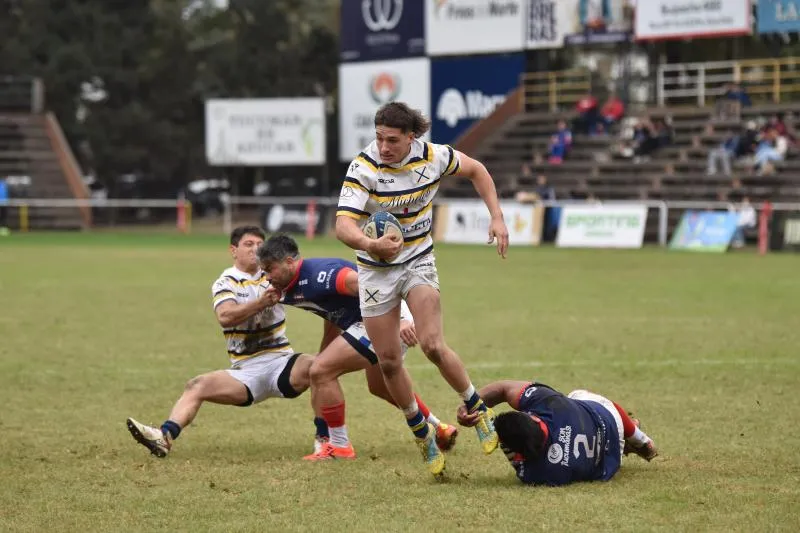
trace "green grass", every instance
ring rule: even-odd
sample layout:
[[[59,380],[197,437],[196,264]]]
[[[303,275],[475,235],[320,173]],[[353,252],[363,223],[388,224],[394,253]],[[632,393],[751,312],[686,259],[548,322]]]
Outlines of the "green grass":
[[[564,391],[586,387],[610,397],[640,415],[663,454],[650,464],[628,457],[613,481],[551,489],[520,486],[501,452],[484,458],[472,432],[464,432],[448,463],[449,481],[437,484],[426,472],[399,413],[368,395],[362,374],[344,377],[350,432],[360,458],[355,462],[308,464],[298,459],[310,450],[313,429],[307,394],[295,401],[270,400],[249,410],[206,404],[165,461],[155,459],[129,437],[124,422],[127,415],[160,424],[189,377],[227,365],[223,342],[210,305],[210,284],[229,263],[224,236],[30,234],[0,240],[0,531],[427,531],[470,530],[759,531],[800,529],[800,356],[800,261],[791,255],[669,253],[654,249],[635,251],[570,251],[547,248],[513,248],[508,261],[499,261],[491,248],[440,246],[437,252],[448,340],[465,361],[477,385],[501,378],[538,379]],[[441,417],[452,422],[459,400],[416,349],[406,359],[421,394]],[[322,326],[314,316],[289,309],[289,334],[296,349],[314,351]],[[306,255],[350,255],[344,247],[328,240],[301,243]]]

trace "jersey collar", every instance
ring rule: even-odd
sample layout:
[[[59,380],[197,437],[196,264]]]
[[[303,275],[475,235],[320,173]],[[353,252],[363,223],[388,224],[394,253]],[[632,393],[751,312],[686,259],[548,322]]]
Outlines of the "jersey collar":
[[[292,289],[293,289],[299,279],[303,262],[302,257],[298,262],[298,263],[295,275],[284,290],[284,293],[286,293]]]

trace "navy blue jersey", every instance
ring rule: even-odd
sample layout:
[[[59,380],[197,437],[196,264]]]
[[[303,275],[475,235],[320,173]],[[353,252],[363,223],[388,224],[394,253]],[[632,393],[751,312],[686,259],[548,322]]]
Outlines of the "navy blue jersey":
[[[308,258],[302,260],[297,274],[284,292],[281,303],[310,311],[334,324],[342,330],[349,328],[353,323],[362,321],[358,296],[350,296],[345,293],[345,277],[350,270],[357,271],[356,265],[349,261],[338,258]]]
[[[540,417],[549,430],[544,455],[535,460],[529,460],[519,457],[511,461],[519,477],[524,483],[557,486],[577,481],[610,480],[620,467],[621,457],[618,429],[613,415],[597,402],[571,399],[547,386],[539,383],[531,383],[520,391],[517,410]]]

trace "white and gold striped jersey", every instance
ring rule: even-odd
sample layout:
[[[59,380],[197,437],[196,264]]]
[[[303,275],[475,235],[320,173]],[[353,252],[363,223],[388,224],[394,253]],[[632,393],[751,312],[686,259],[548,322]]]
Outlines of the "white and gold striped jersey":
[[[363,224],[370,215],[378,211],[387,211],[393,214],[403,226],[404,248],[391,264],[375,262],[365,251],[357,251],[357,264],[376,267],[386,267],[405,263],[432,251],[432,202],[443,176],[455,174],[461,168],[458,154],[450,146],[424,142],[416,139],[412,142],[410,153],[401,163],[394,165],[378,163],[380,159],[376,141],[371,142],[351,163],[341,189],[337,214],[352,217]]]
[[[293,351],[286,335],[285,312],[281,303],[263,310],[237,326],[223,329],[227,345],[227,350],[232,364],[247,359],[264,355],[284,355]],[[269,286],[265,272],[260,270],[254,275],[243,272],[234,267],[225,270],[212,286],[213,307],[216,311],[217,306],[226,301],[232,300],[239,304],[246,304],[259,298]]]

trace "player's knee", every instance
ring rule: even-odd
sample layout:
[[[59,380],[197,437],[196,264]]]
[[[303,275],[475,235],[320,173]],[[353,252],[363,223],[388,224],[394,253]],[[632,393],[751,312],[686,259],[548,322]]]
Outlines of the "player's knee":
[[[441,363],[446,353],[446,345],[441,337],[437,336],[438,337],[432,337],[420,339],[420,347],[430,361],[437,365]]]
[[[399,374],[402,368],[402,358],[384,358],[380,360],[379,364],[381,371],[385,378],[390,379]]]
[[[309,372],[309,379],[311,386],[315,387],[332,380],[337,377],[333,369],[324,364],[323,364],[316,360],[311,365]]]
[[[186,393],[201,395],[206,383],[206,377],[201,375],[192,378],[186,382],[184,389]]]

